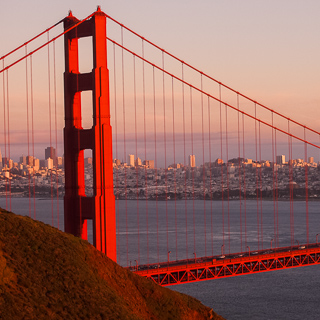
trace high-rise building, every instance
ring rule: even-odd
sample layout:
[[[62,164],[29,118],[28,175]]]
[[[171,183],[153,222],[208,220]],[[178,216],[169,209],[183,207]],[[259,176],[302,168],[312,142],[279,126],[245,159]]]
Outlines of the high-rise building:
[[[57,159],[56,152],[55,148],[51,147],[47,147],[45,150],[45,159],[51,158],[53,161],[53,165],[56,166],[57,166]]]
[[[154,160],[145,160],[143,163],[144,165],[150,169],[154,169]]]
[[[189,155],[189,166],[191,167],[195,167],[196,166],[195,163],[195,155]]]
[[[36,158],[34,158],[33,161],[33,167],[35,171],[38,171],[40,167],[40,160]]]
[[[20,164],[25,165],[27,164],[26,156],[22,155],[20,158]]]
[[[46,166],[46,160],[42,159],[44,160],[40,160],[40,168],[45,168]]]
[[[26,159],[26,165],[31,166],[33,166],[33,160],[34,160],[33,156],[27,156]]]
[[[3,167],[2,162],[2,160],[1,147],[0,149],[0,171]]]
[[[132,167],[134,166],[134,155],[130,154],[128,156],[128,165]]]
[[[314,157],[309,157],[308,160],[309,163],[314,163]]]
[[[135,166],[141,166],[142,164],[142,162],[140,158],[138,156],[137,159],[135,161]]]
[[[46,166],[48,170],[49,168],[49,170],[53,168],[53,158],[52,160],[49,156],[49,158],[45,160],[45,168]]]
[[[285,155],[278,155],[280,156],[276,156],[276,163],[279,164],[285,164]]]
[[[59,166],[63,166],[63,157],[57,157],[57,165]],[[91,165],[92,163],[92,157],[91,159]]]

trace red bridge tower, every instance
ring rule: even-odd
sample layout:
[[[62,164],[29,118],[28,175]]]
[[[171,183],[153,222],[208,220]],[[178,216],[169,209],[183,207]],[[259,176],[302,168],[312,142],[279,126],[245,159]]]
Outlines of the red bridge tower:
[[[110,123],[109,78],[107,66],[106,25],[106,16],[99,8],[89,20],[83,22],[65,34],[65,72],[64,76],[65,106],[64,148],[65,170],[65,182],[64,215],[65,231],[74,235],[87,239],[87,219],[93,219],[93,241],[96,248],[116,262],[116,239],[115,204],[113,189],[112,142],[112,129]],[[79,73],[78,44],[78,38],[92,36],[93,52],[93,70],[89,73]],[[89,129],[82,129],[81,108],[81,91],[92,90],[93,126]],[[91,149],[93,160],[93,196],[88,198],[85,194],[84,163],[84,149]],[[66,30],[80,22],[71,13],[64,21],[64,29]]]

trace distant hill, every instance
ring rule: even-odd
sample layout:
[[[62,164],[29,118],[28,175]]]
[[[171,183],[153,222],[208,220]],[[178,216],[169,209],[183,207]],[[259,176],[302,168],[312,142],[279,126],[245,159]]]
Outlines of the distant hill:
[[[138,319],[224,319],[217,315],[209,308],[204,306],[197,300],[189,296],[164,288],[121,267],[102,254],[87,242],[27,217],[19,216],[0,209],[0,319],[16,319]]]

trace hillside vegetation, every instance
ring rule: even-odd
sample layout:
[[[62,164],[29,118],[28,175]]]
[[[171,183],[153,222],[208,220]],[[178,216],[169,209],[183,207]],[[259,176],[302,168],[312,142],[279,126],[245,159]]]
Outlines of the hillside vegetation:
[[[164,288],[121,267],[99,252],[87,242],[27,217],[19,216],[1,209],[0,214],[0,319],[7,319],[140,319],[224,319],[217,315],[209,308],[204,306],[197,300],[189,296]]]

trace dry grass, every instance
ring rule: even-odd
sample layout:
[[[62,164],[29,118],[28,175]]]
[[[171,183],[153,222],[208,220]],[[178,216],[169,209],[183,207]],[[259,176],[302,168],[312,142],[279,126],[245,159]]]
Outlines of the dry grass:
[[[209,308],[204,306],[194,298],[181,294],[159,286],[124,269],[99,252],[87,242],[37,221],[10,213],[1,209],[0,218],[0,319],[137,319],[222,319]]]

